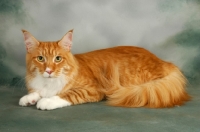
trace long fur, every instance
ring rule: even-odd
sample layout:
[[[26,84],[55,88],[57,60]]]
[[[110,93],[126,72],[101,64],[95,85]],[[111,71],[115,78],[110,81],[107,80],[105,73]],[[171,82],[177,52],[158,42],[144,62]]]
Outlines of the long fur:
[[[189,101],[190,97],[185,91],[186,80],[182,73],[177,69],[173,71],[168,75],[166,77],[155,80],[139,85],[135,85],[128,87],[124,87],[119,85],[117,90],[116,90],[111,94],[108,97],[108,104],[115,106],[132,107],[140,107],[144,106],[152,108],[170,107],[182,105],[185,101]]]
[[[109,105],[115,106],[132,107],[148,107],[152,108],[171,107],[178,105],[182,105],[184,102],[189,100],[190,98],[186,91],[186,79],[179,69],[173,64],[160,59],[148,51],[142,48],[131,46],[122,46],[99,50],[86,53],[73,55],[70,51],[72,40],[72,30],[67,33],[60,41],[50,42],[41,42],[36,40],[31,34],[24,30],[25,42],[27,45],[27,54],[26,58],[27,66],[27,75],[26,79],[27,87],[30,93],[36,92],[43,98],[55,96],[64,100],[71,105],[80,104],[90,102],[97,102],[103,99],[107,99]],[[55,57],[59,55],[63,58],[61,62],[55,62]],[[50,79],[48,75],[44,69],[53,70]],[[37,56],[43,56],[46,60],[42,62],[37,60]],[[33,99],[29,101],[25,100],[22,104],[38,101]],[[40,107],[45,109],[45,106],[51,105],[48,100],[45,105]],[[61,103],[59,107],[63,107]],[[58,81],[60,77],[62,80]],[[44,74],[48,76],[43,76]],[[55,100],[53,101],[55,105]]]

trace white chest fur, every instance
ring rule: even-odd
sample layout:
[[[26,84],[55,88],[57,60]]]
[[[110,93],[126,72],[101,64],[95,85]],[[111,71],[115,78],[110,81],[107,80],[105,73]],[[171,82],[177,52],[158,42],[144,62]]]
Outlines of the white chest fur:
[[[67,83],[67,81],[64,75],[62,75],[57,78],[45,78],[40,75],[37,75],[36,77],[29,82],[29,86],[33,89],[40,94],[41,97],[51,97],[59,93]]]

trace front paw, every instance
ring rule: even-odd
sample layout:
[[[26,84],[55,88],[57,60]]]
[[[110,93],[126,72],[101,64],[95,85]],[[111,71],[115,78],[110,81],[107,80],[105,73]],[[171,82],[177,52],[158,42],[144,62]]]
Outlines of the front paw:
[[[60,108],[66,106],[70,106],[71,104],[71,103],[63,99],[62,99],[58,96],[54,96],[50,98],[42,98],[42,99],[38,101],[37,106],[38,109],[45,110],[52,110],[58,108]]]
[[[22,97],[19,101],[19,105],[22,106],[24,106],[35,105],[40,98],[41,98],[39,94],[35,92],[33,93],[31,93]]]

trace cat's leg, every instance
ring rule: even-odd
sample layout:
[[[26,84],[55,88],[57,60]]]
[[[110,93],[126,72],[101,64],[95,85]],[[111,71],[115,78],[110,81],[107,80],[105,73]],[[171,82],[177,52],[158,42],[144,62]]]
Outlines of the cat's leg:
[[[38,102],[38,100],[42,99],[41,98],[39,94],[40,93],[34,92],[32,93],[31,93],[22,97],[19,101],[19,105],[21,106],[25,106],[34,105]]]
[[[67,100],[72,103],[72,105],[80,104],[90,102],[97,102],[101,100],[105,97],[104,93],[100,91],[95,87],[94,88],[92,87],[88,88],[82,88],[67,90],[69,91],[60,94],[59,96],[63,99]]]
[[[40,100],[38,102],[36,107],[39,109],[44,110],[52,110],[57,108],[61,108],[66,106],[70,106],[72,104],[68,101],[63,99],[58,96],[53,96],[49,98],[43,98]]]
[[[38,109],[45,110],[52,110],[57,108],[61,108],[63,107],[72,105],[85,103],[90,102],[97,102],[103,99],[104,98],[104,94],[94,89],[72,89],[65,92],[59,94],[59,95],[48,98],[42,98],[42,99],[38,101],[37,106]]]

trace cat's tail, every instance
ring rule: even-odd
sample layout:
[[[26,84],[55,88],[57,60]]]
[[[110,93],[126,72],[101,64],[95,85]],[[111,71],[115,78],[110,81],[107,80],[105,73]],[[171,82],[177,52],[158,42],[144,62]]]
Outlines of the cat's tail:
[[[113,106],[134,107],[141,107],[143,106],[153,108],[172,107],[181,105],[186,101],[190,100],[191,97],[187,94],[185,89],[186,81],[185,77],[183,75],[179,70],[180,69],[176,68],[173,71],[163,78],[162,78],[145,83],[141,85],[136,85],[129,87],[131,88],[126,88],[118,85],[118,89],[114,89],[116,90],[111,94],[107,96],[108,98],[108,104]]]

